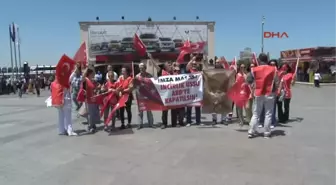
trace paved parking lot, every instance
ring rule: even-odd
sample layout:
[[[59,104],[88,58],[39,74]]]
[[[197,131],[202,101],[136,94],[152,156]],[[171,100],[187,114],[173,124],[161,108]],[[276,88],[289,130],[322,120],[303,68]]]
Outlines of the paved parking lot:
[[[48,92],[43,92],[42,97],[38,98],[32,95],[26,95],[21,100],[13,95],[9,96],[5,95],[0,96],[0,185],[7,185],[149,185],[268,185],[335,185],[335,87],[323,87],[319,89],[307,86],[294,86],[294,96],[291,106],[291,122],[287,124],[274,129],[275,136],[268,140],[261,137],[251,140],[247,139],[246,127],[240,130],[237,124],[231,124],[227,126],[195,126],[188,128],[151,129],[147,128],[140,130],[132,129],[116,132],[111,135],[101,131],[93,135],[84,135],[77,137],[57,136],[57,114],[55,108],[46,108],[44,101],[48,96]],[[76,129],[81,130],[85,128],[74,115]],[[132,124],[136,124],[136,106],[133,106],[134,120]],[[155,112],[155,121],[159,122],[161,114]],[[209,115],[203,115],[203,121],[211,121]]]

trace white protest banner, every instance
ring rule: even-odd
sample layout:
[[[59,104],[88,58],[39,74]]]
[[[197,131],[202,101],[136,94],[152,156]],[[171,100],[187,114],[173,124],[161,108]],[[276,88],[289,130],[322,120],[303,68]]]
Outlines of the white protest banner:
[[[176,75],[162,76],[156,79],[150,78],[160,96],[162,102],[164,106],[169,106],[186,105],[195,103],[203,100],[203,79],[201,73],[195,73],[191,74],[186,74]]]

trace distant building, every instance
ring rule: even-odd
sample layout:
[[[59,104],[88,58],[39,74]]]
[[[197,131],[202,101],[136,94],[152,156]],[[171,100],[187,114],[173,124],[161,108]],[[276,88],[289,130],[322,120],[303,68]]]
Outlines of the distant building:
[[[242,51],[240,51],[240,59],[248,59],[252,58],[252,52],[251,48],[247,47]]]
[[[54,65],[33,65],[35,66],[30,66],[29,65],[30,69],[29,73],[32,75],[41,74],[39,73],[50,74],[54,74],[56,66]],[[19,72],[17,67],[11,68],[13,67],[0,67],[0,76],[9,76],[13,74],[16,75],[16,74],[21,75],[23,74],[23,68],[22,66],[19,70]]]

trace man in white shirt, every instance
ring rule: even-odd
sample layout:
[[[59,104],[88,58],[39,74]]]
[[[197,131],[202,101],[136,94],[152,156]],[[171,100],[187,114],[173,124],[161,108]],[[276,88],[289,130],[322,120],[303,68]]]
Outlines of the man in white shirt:
[[[109,80],[108,73],[110,71],[113,71],[114,76],[113,74],[114,80],[115,81],[119,80],[118,79],[118,74],[114,71],[113,70],[113,69],[112,65],[108,65],[107,70],[106,76],[106,80]]]
[[[319,72],[317,70],[314,74],[314,83],[315,87],[320,87],[320,81],[322,78]]]

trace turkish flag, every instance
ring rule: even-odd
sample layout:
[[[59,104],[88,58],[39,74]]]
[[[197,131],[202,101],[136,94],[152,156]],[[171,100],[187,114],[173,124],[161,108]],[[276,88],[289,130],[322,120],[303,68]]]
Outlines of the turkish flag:
[[[81,64],[81,66],[86,67],[87,63],[86,43],[84,42],[83,42],[80,47],[77,51],[73,59],[75,60],[73,61],[80,62]]]
[[[136,51],[137,51],[140,56],[145,56],[146,52],[147,54],[146,47],[137,34],[135,34],[134,37],[134,41],[133,46]]]
[[[230,66],[226,60],[224,56],[220,58],[220,62],[222,65],[224,69],[229,69],[230,67]]]
[[[206,42],[198,42],[194,43],[191,43],[190,48],[191,46],[191,52],[194,53],[204,53],[205,45],[206,47]]]
[[[237,106],[241,108],[245,107],[250,97],[251,91],[251,90],[248,85],[244,82],[240,81],[238,81],[228,90],[227,95],[236,105]]]
[[[66,55],[64,54],[61,58],[56,66],[56,77],[59,83],[60,84],[65,87],[68,88],[70,88],[70,84],[69,79],[71,74],[74,69],[75,65],[76,62],[70,58]]]
[[[180,49],[180,53],[177,59],[177,62],[180,63],[184,62],[184,57],[187,53],[188,54],[192,52],[192,49],[191,44],[189,40],[185,41],[183,45]]]
[[[102,105],[103,103],[104,105],[104,99],[106,95],[107,94],[99,94],[94,96],[91,98],[95,99],[96,104]]]
[[[236,58],[235,56],[232,62],[231,61],[230,69],[232,70],[236,70],[237,72],[237,63]]]
[[[105,111],[109,104],[110,106],[111,104],[111,100],[114,98],[116,98],[116,94],[111,92],[104,98],[102,105],[103,105],[100,112],[100,117],[102,117]]]
[[[259,63],[257,59],[256,54],[254,51],[252,54],[252,62],[250,62],[256,66],[254,67],[259,66]]]
[[[125,94],[121,96],[118,102],[111,111],[108,117],[105,121],[104,124],[107,125],[109,125],[107,124],[111,121],[114,114],[118,109],[126,106],[126,103],[129,97],[129,95],[127,94]]]

